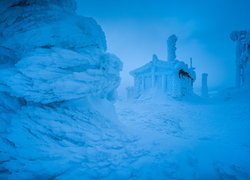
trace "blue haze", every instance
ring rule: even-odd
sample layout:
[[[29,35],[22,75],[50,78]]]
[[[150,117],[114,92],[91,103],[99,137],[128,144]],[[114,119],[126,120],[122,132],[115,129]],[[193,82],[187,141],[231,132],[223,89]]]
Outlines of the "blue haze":
[[[186,1],[178,0],[174,1],[166,0],[147,0],[149,1],[139,0],[135,1],[129,0],[119,0],[115,1],[109,0],[105,1],[91,0],[78,1],[78,13],[85,16],[94,17],[103,28],[106,34],[109,51],[118,55],[124,63],[124,69],[122,73],[122,81],[121,90],[132,83],[132,79],[127,72],[144,64],[150,60],[153,53],[156,53],[160,59],[166,59],[167,54],[166,47],[166,40],[168,36],[174,33],[179,37],[177,48],[177,58],[188,63],[191,56],[198,76],[195,85],[198,90],[200,86],[200,77],[202,72],[207,72],[209,75],[209,84],[210,90],[217,89],[222,89],[234,85],[234,68],[235,44],[230,40],[229,35],[233,30],[249,29],[250,5],[250,1],[244,0],[233,1],[221,0],[199,1]]]

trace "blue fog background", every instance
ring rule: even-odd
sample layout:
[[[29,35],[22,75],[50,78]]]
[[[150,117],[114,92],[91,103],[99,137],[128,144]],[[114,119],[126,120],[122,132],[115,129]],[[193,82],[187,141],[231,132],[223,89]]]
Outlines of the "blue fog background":
[[[189,63],[189,58],[192,57],[194,66],[196,67],[197,79],[195,86],[196,91],[199,90],[201,73],[206,71],[209,75],[209,86],[210,90],[219,90],[234,85],[234,67],[235,45],[229,38],[229,34],[234,30],[249,29],[250,24],[249,21],[250,13],[249,9],[250,5],[250,0],[240,0],[234,1],[218,0],[200,1],[196,0],[190,1],[177,0],[173,1],[167,0],[136,0],[108,0],[104,1],[96,0],[78,0],[78,14],[95,18],[105,31],[108,45],[108,50],[120,57],[124,64],[120,89],[122,91],[126,87],[134,83],[128,72],[144,64],[150,60],[153,53],[156,53],[160,59],[166,59],[167,55],[166,41],[168,36],[174,33],[179,37],[177,48],[177,58]]]

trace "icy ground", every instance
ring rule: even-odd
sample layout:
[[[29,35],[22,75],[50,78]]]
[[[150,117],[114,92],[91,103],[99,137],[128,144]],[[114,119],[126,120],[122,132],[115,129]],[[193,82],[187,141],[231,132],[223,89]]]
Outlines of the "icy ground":
[[[135,179],[229,179],[250,179],[250,128],[249,97],[233,94],[234,98],[229,94],[223,94],[223,98],[216,98],[209,101],[196,99],[174,101],[176,100],[160,98],[152,100],[150,99],[142,99],[141,101],[117,102],[116,106],[120,119],[126,128],[127,133],[134,136],[136,146],[141,150],[137,160],[127,168],[133,169],[132,177]]]
[[[21,114],[26,114],[28,118],[17,114],[18,120],[12,123],[10,132],[0,138],[0,179],[111,179],[210,179],[250,179],[250,129],[249,96],[244,96],[248,91],[224,93],[210,100],[203,100],[195,97],[188,99],[173,99],[161,96],[149,98],[144,98],[134,101],[119,101],[115,104],[119,120],[114,121],[102,116],[100,112],[105,111],[105,103],[95,101],[100,107],[95,110],[82,107],[91,107],[84,101],[77,101],[70,104],[70,108],[44,106],[39,107],[33,106],[24,107]]]

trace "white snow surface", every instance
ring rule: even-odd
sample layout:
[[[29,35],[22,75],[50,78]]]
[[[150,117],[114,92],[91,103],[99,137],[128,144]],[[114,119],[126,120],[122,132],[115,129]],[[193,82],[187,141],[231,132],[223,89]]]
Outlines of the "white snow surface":
[[[156,95],[154,91],[135,101],[119,101],[116,105],[119,116],[128,134],[132,135],[136,140],[135,142],[140,149],[141,154],[135,162],[129,166],[134,179],[250,179],[250,135],[250,124],[249,99],[250,101],[249,89],[230,89],[218,94],[210,99],[203,99],[195,96],[186,98],[172,99],[161,94]]]
[[[101,111],[107,111],[102,107],[107,106],[108,101],[99,100],[75,100],[57,107],[40,105],[42,107],[30,106],[22,107],[14,119],[20,119],[6,127],[7,135],[2,136],[0,143],[1,149],[1,178],[27,178],[86,179],[250,179],[250,164],[250,143],[249,134],[250,130],[249,95],[249,89],[229,90],[211,99],[201,99],[197,97],[174,99],[167,97],[148,94],[135,101],[118,100],[115,105],[117,110],[119,122],[115,116],[116,122],[110,117],[101,116]],[[91,108],[97,104],[100,107]]]

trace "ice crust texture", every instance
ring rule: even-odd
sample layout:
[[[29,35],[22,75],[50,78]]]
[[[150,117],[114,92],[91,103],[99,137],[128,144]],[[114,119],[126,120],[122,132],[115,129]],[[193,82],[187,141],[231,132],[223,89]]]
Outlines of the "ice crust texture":
[[[100,162],[105,162],[110,154],[109,150],[119,147],[120,140],[124,139],[119,131],[116,115],[113,104],[116,98],[116,90],[120,82],[120,72],[122,68],[122,62],[114,55],[107,52],[107,46],[104,32],[94,19],[79,16],[75,12],[77,3],[73,0],[1,0],[0,5],[0,74],[0,178],[53,178],[65,171],[74,164],[80,164],[87,161]],[[82,164],[81,171],[89,170],[86,164]],[[101,175],[93,172],[86,173],[82,172],[87,177],[94,174]],[[96,171],[93,166],[92,171]]]
[[[46,104],[61,101],[85,97],[90,95],[102,97],[111,100],[115,100],[115,91],[119,84],[120,80],[119,73],[122,67],[121,61],[117,57],[106,52],[106,43],[105,36],[100,26],[91,18],[87,18],[79,16],[74,12],[76,7],[75,2],[67,0],[63,1],[48,1],[44,0],[40,1],[6,1],[1,1],[1,7],[2,15],[0,19],[0,29],[4,29],[1,33],[0,40],[1,55],[1,66],[7,67],[8,64],[8,69],[4,68],[3,75],[0,81],[2,86],[8,90],[13,96],[23,98],[28,101]]]

